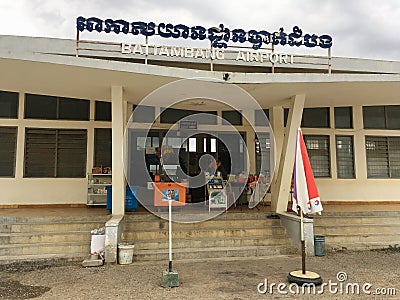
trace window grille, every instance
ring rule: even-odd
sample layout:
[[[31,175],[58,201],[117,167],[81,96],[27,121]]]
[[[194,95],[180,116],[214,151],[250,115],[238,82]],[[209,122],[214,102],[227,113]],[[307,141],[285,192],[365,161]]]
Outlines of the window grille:
[[[15,159],[16,151],[17,131],[17,127],[0,127],[0,146],[1,144],[0,151],[0,177],[14,177],[15,173]]]
[[[336,136],[336,148],[337,170],[337,178],[355,178],[354,163],[353,136]]]
[[[366,139],[367,171],[368,178],[400,178],[400,137],[367,136]]]
[[[65,129],[47,129],[27,128],[25,142],[25,177],[49,177],[82,178],[86,176],[87,130]]]
[[[317,177],[331,177],[330,159],[330,155],[329,136],[317,135],[304,135],[304,138],[309,157],[314,176]]]

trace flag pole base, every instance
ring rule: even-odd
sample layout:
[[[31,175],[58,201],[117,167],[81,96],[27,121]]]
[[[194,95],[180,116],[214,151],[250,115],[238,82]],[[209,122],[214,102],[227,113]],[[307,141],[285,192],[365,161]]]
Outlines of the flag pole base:
[[[162,287],[167,288],[178,287],[179,285],[179,281],[178,274],[176,271],[172,271],[166,270],[162,272],[162,276],[161,285]]]
[[[316,286],[320,285],[324,282],[323,281],[320,275],[314,272],[308,271],[306,271],[304,275],[302,271],[303,270],[298,270],[290,272],[287,278],[290,283],[295,283],[299,285],[308,284],[315,284]]]

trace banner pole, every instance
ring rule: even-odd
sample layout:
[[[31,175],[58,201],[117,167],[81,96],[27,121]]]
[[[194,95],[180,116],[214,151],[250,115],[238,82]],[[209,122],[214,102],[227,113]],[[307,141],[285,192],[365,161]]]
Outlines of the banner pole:
[[[302,209],[300,208],[301,227],[301,241],[302,259],[302,274],[305,274],[306,272],[305,260],[306,256],[305,247],[304,230],[303,215]]]
[[[172,207],[171,209],[172,204],[172,200],[167,201],[169,202],[169,272],[172,272]]]

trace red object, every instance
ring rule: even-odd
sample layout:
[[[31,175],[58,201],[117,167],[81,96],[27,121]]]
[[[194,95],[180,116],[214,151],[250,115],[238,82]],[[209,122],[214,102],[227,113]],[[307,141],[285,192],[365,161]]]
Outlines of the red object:
[[[294,184],[293,205],[292,209],[297,211],[297,205],[306,214],[318,213],[323,210],[319,195],[313,174],[305,143],[304,142],[302,133],[300,128],[298,131],[296,145],[295,157],[294,174]]]
[[[153,183],[154,189],[154,206],[168,206],[170,201],[163,199],[163,191],[167,190],[177,190],[179,194],[179,200],[177,201],[172,201],[172,206],[184,206],[186,203],[186,183],[163,182],[155,182]]]

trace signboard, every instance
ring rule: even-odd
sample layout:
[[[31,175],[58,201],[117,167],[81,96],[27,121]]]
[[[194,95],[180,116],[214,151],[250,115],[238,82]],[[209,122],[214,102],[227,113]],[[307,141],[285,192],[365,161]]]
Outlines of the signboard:
[[[293,27],[292,32],[285,32],[284,28],[281,28],[277,31],[271,32],[264,30],[252,30],[246,31],[242,29],[230,29],[221,24],[217,27],[206,28],[202,26],[189,26],[181,24],[162,23],[156,24],[153,22],[146,22],[138,21],[130,22],[120,19],[115,20],[111,19],[102,20],[96,17],[86,18],[81,16],[76,19],[77,30],[81,32],[86,30],[90,32],[95,31],[108,33],[113,32],[117,34],[121,33],[125,34],[140,35],[148,37],[157,35],[166,38],[179,38],[197,40],[209,40],[213,48],[221,49],[228,47],[228,42],[235,43],[242,43],[249,42],[254,50],[260,49],[264,45],[285,45],[298,47],[303,46],[311,48],[316,47],[327,49],[332,47],[332,37],[326,34],[320,35],[305,33],[297,26]]]
[[[179,128],[185,130],[197,130],[197,121],[191,120],[182,120],[180,121],[179,122]]]
[[[92,51],[102,52],[101,56],[108,55],[112,57],[117,53],[117,57],[126,56],[132,59],[144,59],[145,64],[153,60],[164,60],[164,57],[181,58],[210,63],[210,69],[213,70],[213,63],[217,64],[222,61],[233,61],[241,64],[253,63],[260,66],[264,65],[271,66],[271,72],[275,72],[275,66],[284,64],[321,66],[331,72],[331,48],[333,44],[332,36],[325,34],[319,35],[312,33],[303,33],[299,26],[294,26],[291,31],[285,31],[283,27],[276,31],[258,30],[231,29],[222,24],[217,27],[189,26],[182,24],[160,23],[136,21],[130,22],[120,19],[102,19],[95,17],[86,18],[81,16],[76,19],[77,36],[76,49],[77,58],[80,51],[84,51],[84,55],[90,56]],[[145,43],[108,43],[85,40],[79,40],[79,33],[84,31],[121,34],[146,37]],[[150,44],[148,36],[199,41],[208,40],[210,44],[210,48],[202,48],[183,46],[170,46]],[[282,46],[314,48],[319,49],[327,49],[328,56],[309,56],[280,53],[276,53],[276,46]]]
[[[211,49],[175,46],[162,46],[143,44],[135,44],[121,43],[121,53],[129,55],[142,55],[147,56],[151,55],[158,56],[176,57],[202,59],[223,60],[226,59],[224,49],[219,49],[213,48]],[[255,51],[248,51],[238,50],[232,59],[237,61],[252,62],[267,62],[283,64],[293,64],[293,55],[291,54],[273,53],[261,50]]]

